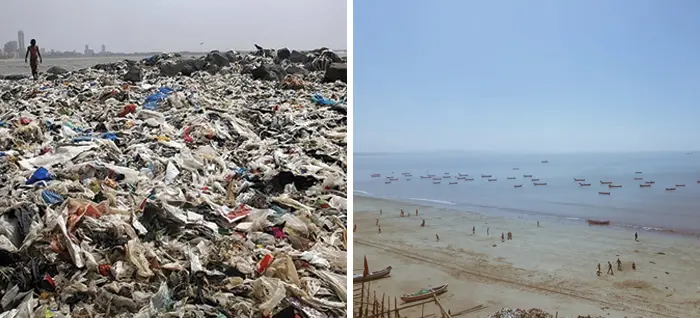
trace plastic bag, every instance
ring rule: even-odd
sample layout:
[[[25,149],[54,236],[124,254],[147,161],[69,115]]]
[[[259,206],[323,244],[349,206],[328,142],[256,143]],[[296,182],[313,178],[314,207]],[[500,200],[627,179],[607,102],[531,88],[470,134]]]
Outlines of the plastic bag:
[[[26,182],[27,185],[30,185],[40,181],[48,181],[52,179],[52,177],[50,173],[46,168],[42,167],[41,167],[36,170]]]

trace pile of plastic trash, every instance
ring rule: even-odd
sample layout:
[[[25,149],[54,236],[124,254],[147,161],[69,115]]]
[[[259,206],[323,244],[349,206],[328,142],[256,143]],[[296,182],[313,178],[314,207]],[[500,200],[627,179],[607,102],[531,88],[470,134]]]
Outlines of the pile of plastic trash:
[[[124,61],[71,72],[44,73],[39,80],[0,80],[0,297],[1,317],[346,317],[346,197],[346,86],[342,79],[335,80],[345,60],[325,49],[308,52],[260,49],[250,54],[213,52],[202,58],[183,59],[175,54],[164,54],[139,61]]]
[[[486,318],[553,318],[556,316],[554,315],[537,308],[532,308],[527,310],[521,309],[515,309],[503,308],[497,312],[485,317]],[[576,318],[593,318],[590,316],[580,316],[580,315]],[[559,318],[565,318],[564,316],[558,315]]]

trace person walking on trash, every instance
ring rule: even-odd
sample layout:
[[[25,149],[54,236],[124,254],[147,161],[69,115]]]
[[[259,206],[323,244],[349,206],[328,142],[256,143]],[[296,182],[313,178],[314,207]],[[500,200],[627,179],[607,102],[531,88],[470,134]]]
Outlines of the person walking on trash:
[[[38,64],[43,63],[43,59],[41,56],[39,47],[36,44],[36,40],[31,38],[30,45],[27,49],[25,56],[25,63],[27,63],[27,59],[29,56],[29,61],[31,69],[33,79],[38,79]]]

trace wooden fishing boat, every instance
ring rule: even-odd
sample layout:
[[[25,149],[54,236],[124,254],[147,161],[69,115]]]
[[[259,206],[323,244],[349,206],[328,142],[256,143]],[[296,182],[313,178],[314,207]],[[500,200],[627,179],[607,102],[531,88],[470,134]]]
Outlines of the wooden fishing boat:
[[[674,191],[677,189],[674,187],[672,188],[665,188],[666,191]]]
[[[470,175],[466,174],[458,173],[458,177],[459,176],[465,177]]]
[[[390,181],[385,181],[385,184],[389,184],[392,182]]]
[[[528,175],[526,174],[522,176],[525,178],[531,178],[532,176],[533,175]]]
[[[651,184],[641,184],[638,186],[643,187],[651,187]]]
[[[450,185],[454,185],[458,184],[458,182],[449,182]]]
[[[492,175],[488,175],[482,174],[481,177],[484,178],[488,178],[492,177]]]
[[[608,184],[608,187],[611,188],[621,188],[622,186],[623,185],[618,185]]]
[[[643,178],[639,177],[635,177],[634,180],[643,180]]]
[[[549,162],[547,160],[543,160],[543,161],[540,162],[544,164],[545,164]]]
[[[583,181],[587,181],[585,180],[587,179],[583,178],[578,179],[580,178],[574,178],[574,181],[576,182]]]
[[[674,186],[679,187],[684,187],[687,185],[683,184],[677,184]]]
[[[388,267],[384,269],[379,271],[371,272],[367,275],[363,277],[363,274],[355,274],[353,277],[353,281],[354,283],[359,282],[366,282],[384,278],[390,275],[392,268],[393,267],[389,266]]]
[[[534,182],[533,185],[538,186],[544,186],[548,184],[545,182]]]
[[[448,179],[452,177],[448,175],[446,175],[442,177],[445,179]]]
[[[610,223],[610,221],[608,220],[594,220],[588,219],[587,221],[589,225],[609,225]]]
[[[381,177],[381,175],[377,173],[373,173],[375,174],[371,174],[371,177]]]
[[[428,176],[420,176],[421,179],[429,179],[432,177]]]
[[[601,184],[612,184],[612,181],[600,181]]]
[[[644,172],[639,171],[637,172],[634,173],[636,174],[641,174]]]
[[[440,180],[443,178],[438,177],[434,177],[433,180]]]
[[[467,181],[472,181],[475,179],[473,178],[467,178],[463,180]]]
[[[519,170],[519,168],[515,167],[517,168],[512,168],[512,170]]]
[[[507,177],[508,180],[514,180],[517,178],[515,177]]]
[[[455,179],[460,180],[464,180],[467,178],[465,177],[458,177]]]
[[[531,181],[536,182],[536,181],[540,181],[540,179],[538,178],[533,178],[535,179],[531,179]]]
[[[406,303],[418,301],[431,298],[435,295],[439,295],[447,291],[448,284],[440,286],[422,290],[415,293],[410,294],[406,294],[400,297],[402,301]]]
[[[645,181],[646,184],[655,184],[655,181]],[[698,183],[700,183],[699,181]]]
[[[399,179],[397,178],[392,178],[388,180],[392,181],[399,181]]]
[[[520,184],[518,185],[514,185],[515,188],[520,188],[524,185]]]
[[[412,179],[405,179],[406,181],[410,181]]]
[[[579,183],[580,186],[591,186],[591,183]]]
[[[433,184],[439,184],[442,182],[438,181],[433,181]]]
[[[493,179],[488,179],[489,182],[497,181],[497,179],[495,178],[491,178]]]
[[[601,195],[610,195],[610,192],[598,192],[600,196]]]
[[[435,177],[435,175],[433,174],[428,174],[428,177]]]

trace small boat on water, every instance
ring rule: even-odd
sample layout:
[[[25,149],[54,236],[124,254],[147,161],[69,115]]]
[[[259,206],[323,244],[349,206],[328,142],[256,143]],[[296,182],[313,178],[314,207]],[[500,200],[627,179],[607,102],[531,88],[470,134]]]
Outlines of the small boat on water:
[[[591,186],[591,183],[579,183],[580,186]]]
[[[435,177],[435,175],[433,174],[428,174],[428,177]]]
[[[643,180],[643,178],[641,177],[635,177],[634,180]]]
[[[608,184],[608,187],[611,188],[621,188],[622,186],[623,185],[618,185]]]
[[[406,294],[400,297],[402,301],[406,303],[418,301],[431,298],[435,295],[439,295],[447,291],[448,284],[440,286],[431,288],[423,289],[417,292],[409,294]]]
[[[700,184],[700,180],[698,180],[697,183]]]
[[[393,182],[389,181],[385,181],[385,184],[390,184]]]
[[[684,187],[687,185],[683,184],[677,184],[674,186],[679,187]]]
[[[545,182],[534,182],[533,185],[538,186],[544,186],[548,184]]]
[[[442,178],[438,177],[434,177],[433,180],[442,180]]]
[[[589,225],[609,225],[610,223],[610,221],[608,220],[594,220],[588,219],[587,221]]]
[[[601,184],[612,184],[612,181],[600,181]]]
[[[540,179],[538,178],[534,178],[536,179],[531,179],[531,181],[536,182],[536,181],[540,181]]]
[[[433,181],[433,184],[439,184],[442,182],[438,181]]]
[[[635,172],[635,174],[641,174],[644,172],[637,171],[639,172]]]
[[[544,164],[545,164],[549,162],[547,160],[543,160],[543,161],[540,162]]]
[[[382,270],[368,273],[367,275],[359,274],[357,274],[353,275],[353,282],[366,282],[375,280],[387,277],[389,276],[392,269],[392,268],[393,267],[389,266],[388,267]]]
[[[382,176],[378,173],[373,173],[375,174],[371,174],[371,177],[374,177],[372,178],[376,177],[380,177]]]
[[[448,179],[452,177],[448,175],[446,175],[442,177],[445,179]]]
[[[465,177],[470,175],[466,174],[458,173],[458,176]]]
[[[467,178],[463,180],[467,181],[472,181],[475,179],[473,178]]]
[[[654,181],[645,181],[646,184],[653,184],[656,182]],[[698,183],[700,183],[699,181]]]
[[[397,178],[391,178],[388,180],[393,181],[399,181],[399,179]]]
[[[428,176],[420,176],[421,179],[429,179],[432,177]]]
[[[610,192],[598,192],[600,196],[601,195],[610,195]]]
[[[674,191],[677,189],[674,187],[672,188],[665,188],[666,191]]]
[[[519,168],[512,168],[512,170],[519,170]]]
[[[449,182],[450,185],[454,185],[458,184],[458,182]]]
[[[528,175],[526,174],[522,176],[525,178],[531,178],[532,176],[533,175]]]
[[[514,180],[517,178],[515,177],[507,177],[508,180]]]
[[[410,181],[412,179],[408,178],[410,179],[405,179],[406,181]]]
[[[497,179],[495,178],[491,178],[493,179],[488,179],[489,182],[497,181]]]
[[[587,180],[584,178],[574,178],[575,183],[576,182],[580,182],[585,181]]]
[[[460,180],[464,180],[467,178],[465,177],[458,177],[455,179]]]
[[[520,188],[524,185],[520,184],[518,185],[514,185],[515,188]]]
[[[492,177],[492,175],[488,175],[482,174],[481,177],[484,178],[488,178]]]
[[[651,184],[641,184],[638,186],[643,187],[651,187]]]

